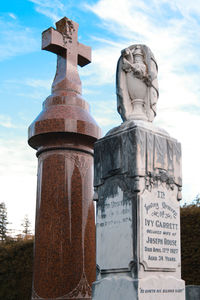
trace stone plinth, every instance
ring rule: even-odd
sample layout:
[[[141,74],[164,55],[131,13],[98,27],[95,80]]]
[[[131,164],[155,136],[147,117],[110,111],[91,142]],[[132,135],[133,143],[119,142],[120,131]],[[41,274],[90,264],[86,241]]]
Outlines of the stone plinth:
[[[89,113],[89,106],[81,97],[81,86],[77,70],[77,58],[78,54],[77,47],[82,45],[76,41],[78,25],[65,17],[57,23],[57,31],[51,28],[43,33],[43,48],[58,54],[57,72],[52,87],[52,94],[43,102],[43,110],[29,128],[29,145],[37,150],[38,167],[37,199],[35,233],[34,267],[32,299],[87,299],[91,299],[91,286],[95,278],[95,231],[93,197],[93,145],[100,133],[99,128]],[[56,38],[50,36],[55,33]],[[89,61],[82,62],[82,66]]]
[[[185,300],[185,287],[184,282],[181,278],[180,217],[179,201],[181,197],[182,176],[181,171],[181,145],[164,131],[154,127],[151,123],[139,121],[127,121],[120,126],[110,131],[106,136],[95,143],[95,179],[94,183],[97,201],[96,230],[96,237],[97,251],[96,255],[97,271],[97,280],[93,285],[93,300],[174,300]]]
[[[189,286],[186,286],[186,300],[199,300],[200,298],[200,286],[191,285],[187,285]]]

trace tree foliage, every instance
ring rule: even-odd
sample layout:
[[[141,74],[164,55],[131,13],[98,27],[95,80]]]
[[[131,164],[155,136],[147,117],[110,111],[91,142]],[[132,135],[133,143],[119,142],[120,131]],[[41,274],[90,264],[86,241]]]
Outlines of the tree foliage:
[[[184,205],[181,209],[181,241],[182,263],[182,277],[186,282],[187,285],[200,285],[200,227],[200,208],[199,195],[197,195],[192,204],[188,205]]]
[[[7,232],[7,227],[8,223],[7,218],[7,210],[4,202],[1,202],[0,205],[0,237],[1,241],[5,241]]]
[[[23,227],[23,231],[22,231],[25,235],[26,236],[30,234],[30,228],[31,222],[29,220],[28,215],[25,215],[24,219],[21,225]]]
[[[33,240],[22,240],[20,241],[13,241],[7,242],[0,244],[0,299],[8,300],[27,299],[31,299],[32,274],[33,256]]]

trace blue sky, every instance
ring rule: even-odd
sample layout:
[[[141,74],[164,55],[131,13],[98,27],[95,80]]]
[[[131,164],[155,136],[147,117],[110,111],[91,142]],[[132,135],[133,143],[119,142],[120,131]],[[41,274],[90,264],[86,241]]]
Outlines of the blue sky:
[[[163,128],[182,143],[183,157],[183,202],[192,200],[200,192],[199,177],[200,158],[199,154],[200,142],[199,136],[200,120],[200,87],[199,83],[200,71],[200,7],[198,1],[190,0],[101,0],[97,1],[37,0],[11,0],[1,2],[0,19],[0,95],[1,99],[0,122],[0,164],[1,200],[7,204],[10,228],[19,228],[24,215],[28,214],[33,226],[35,210],[37,162],[34,150],[27,145],[27,128],[39,113],[42,107],[42,103],[49,94],[56,67],[56,55],[45,51],[41,51],[41,32],[54,25],[55,21],[65,16],[79,23],[79,41],[92,47],[92,64],[79,69],[83,87],[83,97],[89,102],[92,114],[102,128],[104,134],[111,128],[120,124],[121,120],[116,110],[115,81],[116,65],[121,49],[136,43],[146,44],[151,48],[157,60],[159,68],[159,80],[160,96],[157,109],[158,114],[154,122],[158,126]]]

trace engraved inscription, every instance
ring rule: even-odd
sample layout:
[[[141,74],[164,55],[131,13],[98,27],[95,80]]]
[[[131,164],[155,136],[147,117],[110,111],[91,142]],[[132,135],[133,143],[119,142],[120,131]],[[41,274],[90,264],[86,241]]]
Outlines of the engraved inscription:
[[[166,276],[161,275],[159,278],[155,276],[151,276],[151,277],[139,280],[138,293],[138,299],[145,300],[153,299],[154,300],[181,300],[185,299],[185,286],[184,281],[171,276]]]
[[[178,294],[183,292],[184,290],[184,288],[170,289],[171,288],[165,289],[150,289],[152,288],[146,289],[140,288],[140,291],[139,289],[140,294]]]
[[[129,216],[131,203],[125,204],[124,206],[123,200],[118,201],[117,199],[116,201],[112,201],[109,203],[105,203],[105,207],[104,205],[105,210],[101,212],[100,222],[97,222],[96,224],[97,228],[100,227],[108,227],[106,226],[114,227],[119,224],[132,221],[131,217]]]
[[[144,264],[145,268],[156,269],[176,269],[180,262],[180,226],[179,207],[176,200],[176,193],[170,190],[171,189],[166,189],[162,186],[158,188],[154,188],[151,192],[151,194],[146,191],[141,198],[141,215],[142,219],[141,228],[141,260]]]
[[[158,191],[157,193],[157,197],[163,199],[165,199],[165,193],[161,191]]]
[[[109,197],[105,199],[103,203],[99,204],[99,201],[97,204],[97,214],[96,227],[98,239],[97,240],[97,263],[100,267],[100,269],[112,269],[127,268],[131,260],[133,260],[132,230],[132,208],[131,201],[124,201],[122,189],[118,188],[118,193],[113,197]]]

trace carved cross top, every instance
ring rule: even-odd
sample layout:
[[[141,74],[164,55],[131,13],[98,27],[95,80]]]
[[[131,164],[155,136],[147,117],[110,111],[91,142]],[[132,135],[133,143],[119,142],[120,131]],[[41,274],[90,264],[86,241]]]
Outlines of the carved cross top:
[[[65,17],[56,23],[56,29],[51,27],[42,33],[42,49],[52,52],[58,55],[57,66],[57,70],[56,74],[52,88],[53,90],[60,89],[60,86],[62,85],[62,89],[74,89],[80,92],[81,87],[81,83],[79,77],[77,68],[77,64],[83,67],[91,62],[91,48],[82,44],[78,42],[78,30],[79,24]],[[55,86],[62,82],[67,78],[67,83],[64,88],[64,83],[59,85],[59,88]],[[74,87],[74,83],[78,87],[76,88]],[[70,88],[70,81],[72,85]]]

